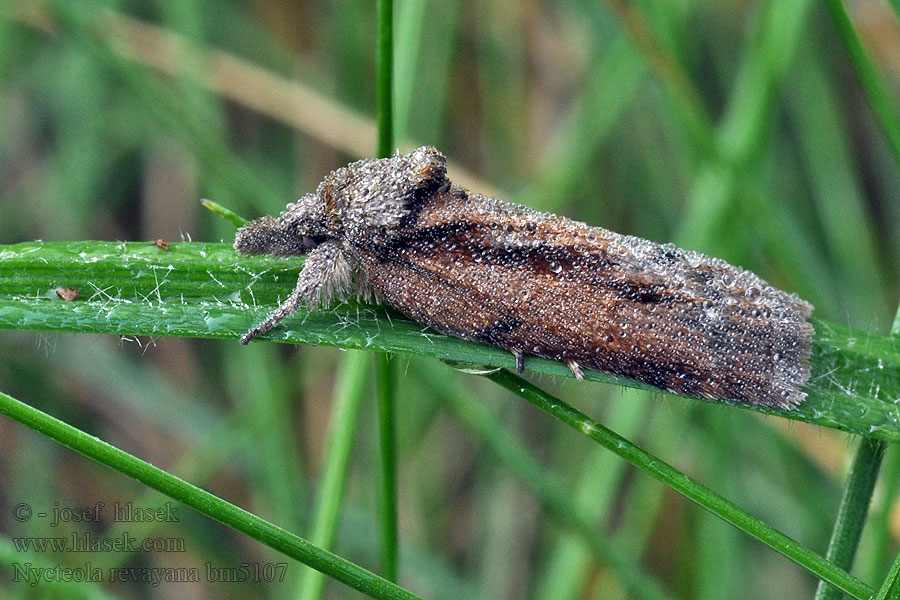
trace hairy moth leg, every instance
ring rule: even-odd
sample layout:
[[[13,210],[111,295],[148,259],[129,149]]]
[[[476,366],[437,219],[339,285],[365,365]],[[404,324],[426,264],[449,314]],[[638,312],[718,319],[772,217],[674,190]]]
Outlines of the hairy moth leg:
[[[514,355],[516,363],[515,371],[520,374],[524,372],[524,354],[520,349],[514,348],[509,351]]]
[[[580,366],[579,363],[574,360],[569,360],[565,362],[577,380],[581,381],[584,380],[584,375]]]
[[[286,300],[262,322],[248,331],[241,339],[241,343],[245,345],[258,336],[270,330],[293,313],[304,303],[310,310],[330,304],[333,298],[345,296],[352,289],[352,268],[343,254],[338,242],[333,239],[322,243],[308,253],[294,290]]]

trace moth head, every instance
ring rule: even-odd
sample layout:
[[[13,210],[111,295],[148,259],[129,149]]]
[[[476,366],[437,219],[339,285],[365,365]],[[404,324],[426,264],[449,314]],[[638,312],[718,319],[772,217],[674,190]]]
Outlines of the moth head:
[[[237,231],[234,248],[242,254],[271,254],[281,256],[304,255],[328,239],[348,239],[352,242],[371,240],[373,235],[390,233],[417,204],[426,201],[432,194],[448,190],[450,183],[447,178],[445,157],[433,147],[421,147],[408,154],[382,159],[368,159],[354,162],[329,174],[313,194],[308,194],[293,203],[278,217],[263,217],[247,224]]]
[[[326,226],[321,204],[315,194],[307,194],[295,203],[289,204],[284,212],[278,217],[266,216],[247,223],[237,231],[233,248],[243,254],[270,254],[280,256],[295,256],[305,254],[332,236]]]

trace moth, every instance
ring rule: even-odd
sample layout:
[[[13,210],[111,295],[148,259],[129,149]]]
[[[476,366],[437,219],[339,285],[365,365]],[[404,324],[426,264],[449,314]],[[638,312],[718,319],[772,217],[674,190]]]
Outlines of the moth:
[[[585,367],[623,375],[681,395],[791,409],[804,400],[812,336],[811,305],[771,286],[751,272],[700,253],[621,234],[468,191],[448,180],[445,157],[433,147],[422,147],[408,154],[354,162],[329,174],[315,191],[288,205],[279,217],[266,216],[249,223],[237,232],[234,247],[240,254],[307,255],[295,289],[273,313],[241,337],[243,345],[273,328],[303,304],[311,310],[355,294],[365,300],[374,296],[420,323],[448,335],[505,348],[515,356],[517,372],[522,372],[527,354],[563,361],[580,380]]]

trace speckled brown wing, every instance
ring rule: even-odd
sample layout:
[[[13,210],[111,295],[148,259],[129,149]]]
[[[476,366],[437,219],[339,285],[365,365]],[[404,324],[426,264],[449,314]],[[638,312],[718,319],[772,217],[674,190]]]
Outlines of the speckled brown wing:
[[[800,389],[807,379],[812,327],[807,321],[812,306],[772,287],[753,274],[708,256],[619,234],[527,208],[475,195],[457,186],[424,199],[385,244],[359,247],[359,259],[371,286],[383,300],[415,320],[450,335],[499,346],[520,354],[532,354],[568,362],[577,373],[578,366],[624,375],[679,394],[787,408],[797,405],[806,396]]]

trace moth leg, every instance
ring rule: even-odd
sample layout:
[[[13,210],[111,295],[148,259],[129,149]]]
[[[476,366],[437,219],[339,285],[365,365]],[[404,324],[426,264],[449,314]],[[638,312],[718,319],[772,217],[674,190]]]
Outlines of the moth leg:
[[[295,288],[289,297],[263,321],[248,331],[241,339],[241,343],[245,345],[258,336],[270,330],[304,304],[310,309],[329,305],[334,297],[342,297],[352,289],[352,268],[336,241],[331,240],[322,243],[308,253]]]
[[[510,349],[511,353],[515,356],[516,364],[515,371],[520,374],[524,372],[524,355],[522,351],[518,349]]]
[[[579,364],[575,360],[571,359],[565,362],[568,367],[569,367],[576,379],[580,381],[584,380],[584,375]]]

